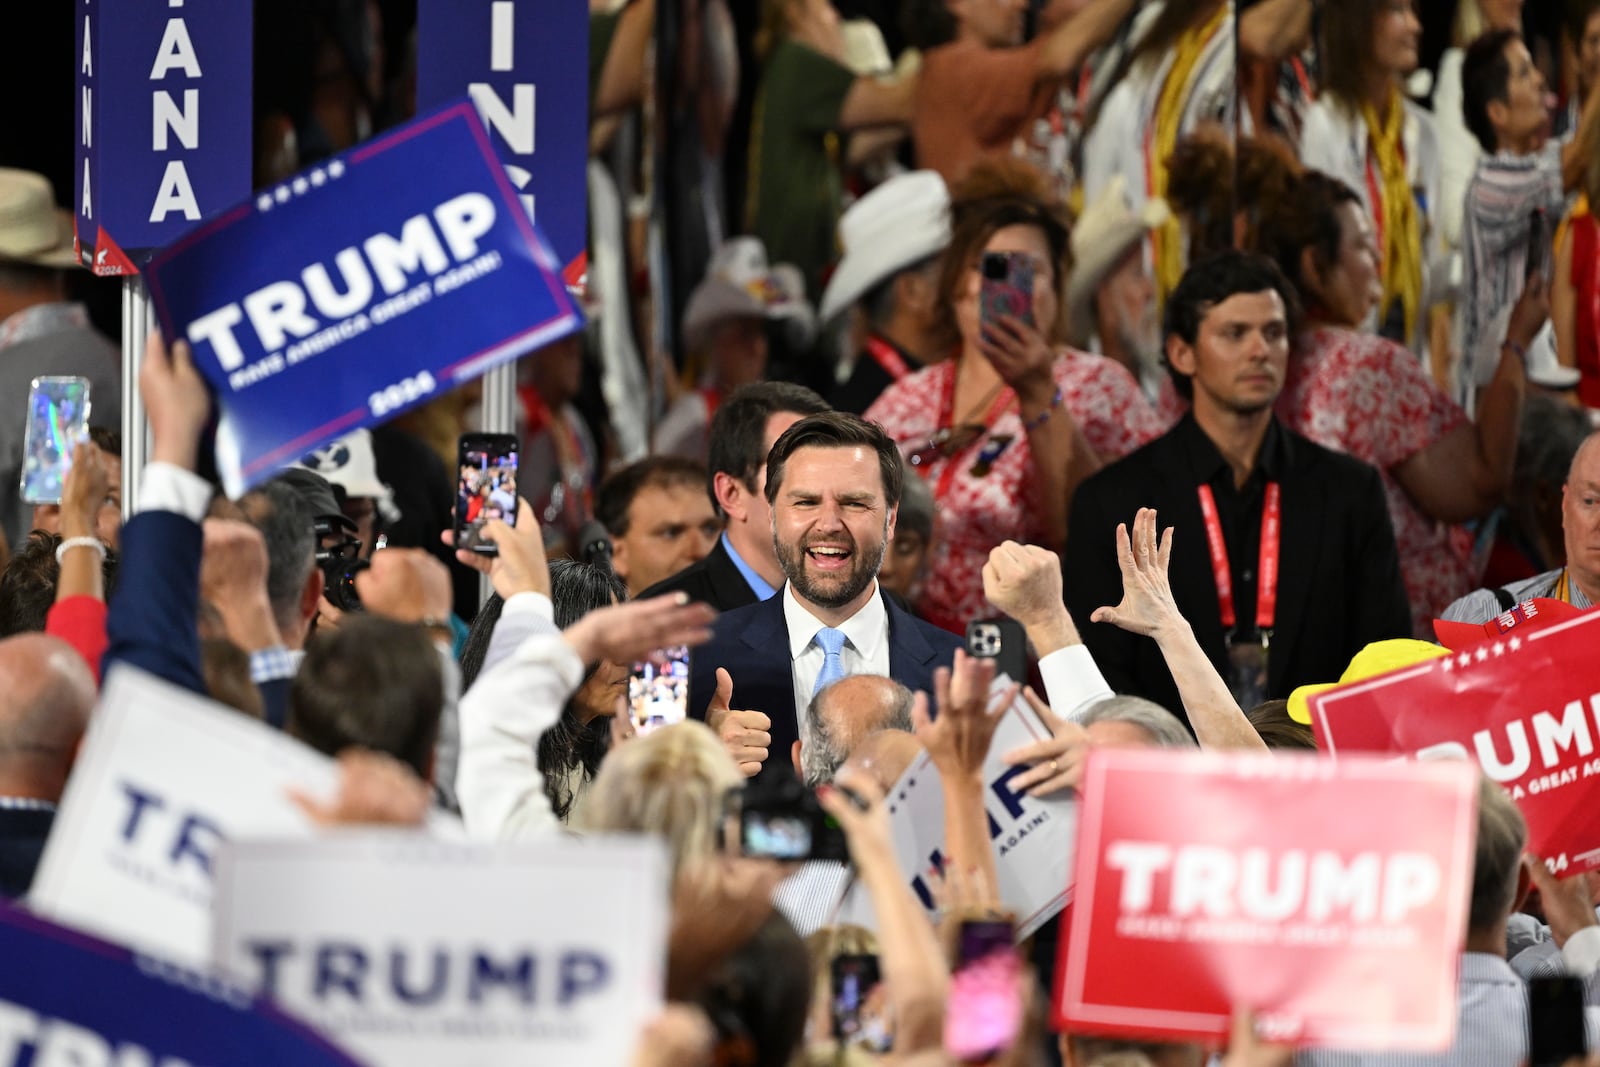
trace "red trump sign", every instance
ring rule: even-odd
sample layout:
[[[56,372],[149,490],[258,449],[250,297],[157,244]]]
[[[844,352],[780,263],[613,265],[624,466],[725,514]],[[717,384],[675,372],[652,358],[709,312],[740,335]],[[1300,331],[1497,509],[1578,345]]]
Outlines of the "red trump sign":
[[[1524,636],[1514,631],[1442,658],[1363,682],[1326,690],[1308,701],[1319,748],[1337,760],[1352,752],[1405,754],[1424,759],[1454,758],[1473,761],[1508,791],[1529,824],[1530,849],[1562,877],[1600,868],[1600,750],[1600,612],[1593,611]]]
[[[1263,1035],[1307,1046],[1443,1050],[1453,1039],[1458,965],[1465,931],[1475,840],[1477,774],[1465,763],[1412,764],[1365,759],[1334,762],[1310,756],[1202,754],[1137,749],[1092,751],[1084,774],[1074,910],[1060,956],[1055,1021],[1069,1031],[1140,1034],[1169,1040],[1225,1037],[1235,1005],[1253,1009]]]

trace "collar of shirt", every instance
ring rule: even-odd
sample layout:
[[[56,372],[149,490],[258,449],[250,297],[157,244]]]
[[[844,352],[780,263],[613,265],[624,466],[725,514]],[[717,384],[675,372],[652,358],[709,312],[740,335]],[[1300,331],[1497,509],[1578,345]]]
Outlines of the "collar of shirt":
[[[765,601],[776,593],[776,588],[769,583],[752,567],[744,559],[734,548],[725,530],[721,536],[722,546],[759,601]]]
[[[25,797],[0,796],[0,810],[53,812],[57,810],[57,805],[52,802],[37,798]]]
[[[28,307],[14,313],[0,323],[0,349],[45,335],[70,329],[88,328],[89,320],[85,306],[75,302],[51,302]]]
[[[863,662],[872,663],[887,636],[887,611],[874,579],[873,594],[856,613],[837,627],[847,638],[849,647],[853,649]],[[791,587],[786,584],[783,605],[791,650],[791,660],[798,660],[813,644],[816,633],[826,625],[799,602]]]
[[[1173,431],[1174,436],[1183,446],[1196,486],[1203,484],[1224,485],[1231,491],[1235,490],[1231,468],[1215,444],[1199,426],[1191,411],[1185,414]],[[1290,443],[1275,415],[1270,421],[1259,451],[1256,463],[1247,482],[1259,480],[1280,480],[1290,461]]]
[[[305,655],[304,650],[292,650],[280,645],[276,645],[250,653],[250,669],[252,682],[259,685],[267,682],[293,678],[297,674]]]

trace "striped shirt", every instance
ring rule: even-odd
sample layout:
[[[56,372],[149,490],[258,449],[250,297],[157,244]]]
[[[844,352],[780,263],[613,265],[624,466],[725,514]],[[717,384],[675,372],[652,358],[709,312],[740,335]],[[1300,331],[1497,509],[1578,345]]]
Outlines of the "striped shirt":
[[[1524,156],[1503,152],[1481,158],[1467,190],[1462,240],[1464,259],[1459,346],[1464,358],[1458,381],[1458,401],[1490,382],[1497,367],[1511,312],[1524,287],[1533,211],[1543,211],[1547,222],[1543,240],[1548,242],[1564,209],[1560,143],[1552,139],[1539,153]]]
[[[1457,600],[1447,608],[1441,617],[1448,621],[1471,623],[1486,623],[1500,615],[1505,610],[1493,589],[1479,589]],[[1519,603],[1531,599],[1552,597],[1563,573],[1561,568],[1522,581],[1510,583],[1503,587],[1513,603]],[[1582,611],[1594,605],[1576,582],[1568,582],[1570,604]]]

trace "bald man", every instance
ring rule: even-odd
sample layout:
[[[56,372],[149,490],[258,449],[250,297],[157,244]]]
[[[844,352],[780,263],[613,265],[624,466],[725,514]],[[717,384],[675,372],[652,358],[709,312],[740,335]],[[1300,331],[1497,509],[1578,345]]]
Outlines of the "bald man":
[[[1539,598],[1555,598],[1583,610],[1600,602],[1600,431],[1587,436],[1573,457],[1562,497],[1562,521],[1566,566],[1500,588],[1475,590],[1450,605],[1442,616],[1445,620],[1470,623],[1485,623],[1524,601]]]
[[[909,689],[888,677],[873,675],[853,675],[838,680],[815,694],[802,722],[801,739],[792,743],[791,756],[796,772],[809,788],[815,788],[832,780],[838,770],[862,742],[883,731],[896,731],[909,735],[913,729],[911,715],[913,696]]]
[[[82,658],[63,640],[42,634],[24,634],[0,640],[0,896],[15,898],[25,895],[30,886],[96,696],[94,680]]]

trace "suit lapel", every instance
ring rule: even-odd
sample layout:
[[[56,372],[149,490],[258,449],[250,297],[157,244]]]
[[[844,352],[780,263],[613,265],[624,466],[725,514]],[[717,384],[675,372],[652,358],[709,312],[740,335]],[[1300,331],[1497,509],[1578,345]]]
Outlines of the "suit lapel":
[[[887,611],[890,669],[890,676],[898,679],[931,674],[932,665],[937,653],[910,616],[882,593],[880,586],[880,595]]]

